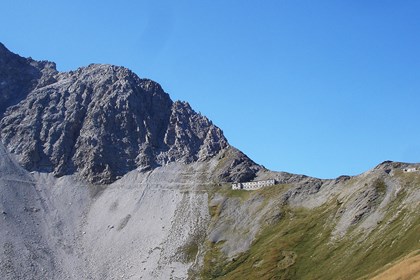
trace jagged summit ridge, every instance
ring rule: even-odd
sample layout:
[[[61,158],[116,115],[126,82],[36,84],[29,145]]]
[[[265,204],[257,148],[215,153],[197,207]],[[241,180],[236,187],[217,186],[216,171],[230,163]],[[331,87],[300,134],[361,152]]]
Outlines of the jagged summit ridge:
[[[36,61],[30,58],[23,58],[9,51],[4,45],[0,43],[0,119],[8,107],[16,104],[26,97],[29,92],[39,86],[49,83],[54,74],[57,73],[55,63],[47,61]]]
[[[189,162],[205,160],[215,155],[228,146],[228,142],[220,129],[205,117],[195,112],[187,102],[172,101],[159,84],[148,79],[142,79],[127,68],[112,65],[94,64],[73,71],[60,73],[55,70],[55,64],[22,58],[7,51],[2,51],[0,62],[0,69],[8,68],[8,73],[27,73],[28,85],[17,90],[15,83],[21,84],[21,80],[12,80],[9,74],[0,76],[0,84],[7,84],[9,88],[2,88],[0,96],[9,98],[9,104],[2,103],[5,112],[0,124],[1,138],[8,150],[16,155],[19,161],[26,169],[51,172],[59,176],[77,172],[90,181],[97,183],[109,183],[133,169],[147,169],[174,161]],[[16,99],[20,103],[6,109]],[[37,69],[30,73],[29,69]]]

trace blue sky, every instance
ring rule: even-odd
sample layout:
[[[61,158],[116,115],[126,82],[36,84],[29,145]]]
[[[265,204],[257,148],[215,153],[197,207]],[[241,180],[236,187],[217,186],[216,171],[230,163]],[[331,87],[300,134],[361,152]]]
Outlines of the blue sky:
[[[420,1],[357,0],[351,1],[305,1],[301,0],[233,1],[97,1],[5,0],[0,2],[0,40],[13,52],[36,59],[55,61],[59,70],[66,71],[93,63],[109,63],[128,67],[141,77],[150,78],[160,83],[173,99],[187,100],[198,111],[207,116],[223,130],[230,143],[240,149],[257,162],[273,170],[293,172],[324,178],[332,178],[344,174],[359,174],[385,160],[420,162]]]

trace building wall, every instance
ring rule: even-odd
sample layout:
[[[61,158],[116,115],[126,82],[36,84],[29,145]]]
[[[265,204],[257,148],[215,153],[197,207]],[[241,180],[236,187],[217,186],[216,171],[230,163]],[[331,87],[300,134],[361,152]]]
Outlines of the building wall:
[[[405,168],[404,171],[407,172],[414,172],[418,170],[418,169],[414,167],[415,168]]]
[[[273,185],[275,184],[275,180],[274,179],[270,179],[268,180],[256,181],[252,182],[236,183],[232,184],[232,189],[254,190],[260,189],[260,188]]]

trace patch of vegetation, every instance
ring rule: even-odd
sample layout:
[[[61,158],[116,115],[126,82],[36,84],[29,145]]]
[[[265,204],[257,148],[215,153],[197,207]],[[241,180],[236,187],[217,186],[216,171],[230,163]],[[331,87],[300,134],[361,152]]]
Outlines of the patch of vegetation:
[[[189,263],[194,262],[196,257],[199,250],[199,244],[197,238],[193,238],[186,244],[177,250],[180,252],[182,257],[181,257],[180,261],[181,261],[184,263]]]
[[[385,183],[382,179],[377,179],[373,184],[374,187],[376,192],[381,196],[385,194],[386,192],[387,187]]]
[[[226,266],[228,266],[229,263],[226,258],[221,251],[221,247],[223,244],[223,242],[214,243],[207,240],[206,245],[207,249],[204,258],[204,265],[201,272],[200,279],[215,279],[218,277],[222,276]]]
[[[256,238],[248,251],[237,256],[233,259],[228,259],[221,250],[221,244],[208,244],[201,275],[201,279],[357,279],[375,271],[387,264],[398,259],[419,248],[420,217],[401,211],[401,203],[406,194],[402,192],[390,203],[386,216],[378,227],[368,234],[357,230],[353,228],[344,238],[335,240],[331,238],[331,233],[334,228],[333,219],[340,207],[335,201],[314,209],[303,209],[291,208],[286,205],[281,206],[282,216],[274,224],[266,225]],[[283,189],[271,187],[255,192],[249,192],[248,196],[240,199],[251,199],[257,195],[277,200],[287,188],[285,185]],[[374,185],[379,194],[384,194],[386,190],[385,182],[376,181]],[[230,197],[236,197],[236,194],[227,192]],[[219,215],[214,215],[215,220]]]
[[[213,271],[214,264],[210,263],[206,263],[207,267],[203,276],[204,279],[214,279],[218,277],[221,279],[286,279],[294,274],[293,268],[300,257],[300,245],[306,237],[306,232],[321,225],[302,209],[291,211],[291,209],[284,209],[285,213],[285,217],[275,226],[267,227],[257,238],[254,242],[250,250],[234,259],[227,262],[223,266],[217,265],[217,269]],[[212,250],[213,259],[219,261],[224,259],[220,252]]]
[[[221,204],[217,204],[217,205],[210,206],[209,209],[210,216],[214,219],[217,219],[219,217],[221,210]]]
[[[242,201],[247,200],[253,195],[252,191],[240,190],[234,190],[230,187],[227,189],[222,189],[219,193],[224,195],[225,197],[232,198],[240,198]]]
[[[259,194],[268,199],[271,199],[275,197],[280,197],[280,195],[284,193],[288,190],[289,190],[291,186],[288,184],[278,184],[276,185],[270,186],[262,188],[259,190],[257,190],[258,194]]]

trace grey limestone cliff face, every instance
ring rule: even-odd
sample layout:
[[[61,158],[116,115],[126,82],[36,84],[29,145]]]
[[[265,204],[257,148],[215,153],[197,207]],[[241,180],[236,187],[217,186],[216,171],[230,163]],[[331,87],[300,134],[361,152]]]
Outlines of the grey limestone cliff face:
[[[54,63],[46,61],[36,61],[32,59],[23,58],[11,52],[0,42],[0,118],[1,118],[8,106],[14,105],[26,97],[29,92],[37,87],[53,82],[53,75],[57,72]]]
[[[184,162],[203,161],[214,156],[229,145],[221,130],[205,117],[195,112],[186,102],[172,101],[159,84],[147,79],[142,79],[126,68],[109,65],[93,64],[73,71],[60,73],[55,70],[55,64],[48,62],[37,62],[17,56],[2,48],[0,55],[0,87],[1,109],[6,112],[0,122],[0,133],[2,141],[10,152],[16,155],[19,162],[28,170],[51,172],[58,176],[77,172],[90,182],[97,183],[108,183],[136,168],[144,170],[171,162]]]

